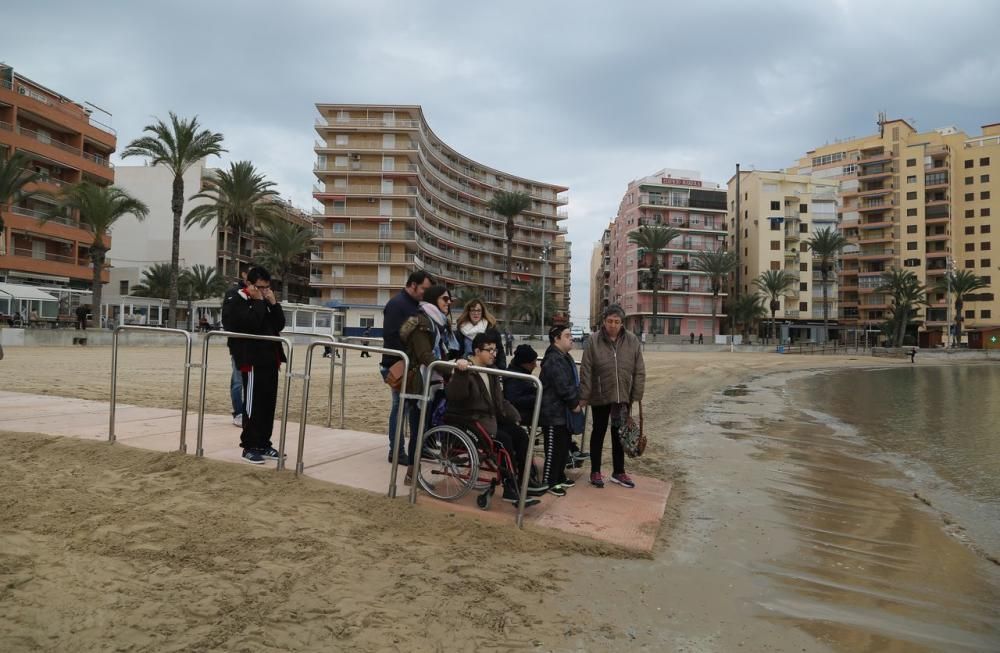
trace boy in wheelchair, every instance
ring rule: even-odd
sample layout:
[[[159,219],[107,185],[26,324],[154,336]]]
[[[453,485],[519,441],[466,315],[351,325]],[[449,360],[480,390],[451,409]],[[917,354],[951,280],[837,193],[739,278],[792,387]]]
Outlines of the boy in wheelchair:
[[[496,356],[497,344],[491,336],[484,333],[475,335],[472,344],[473,353],[470,358],[457,361],[457,367],[446,387],[447,405],[444,416],[445,423],[461,427],[478,436],[483,430],[496,444],[497,463],[501,474],[503,489],[502,499],[515,504],[518,500],[524,462],[529,445],[529,435],[517,424],[520,417],[516,408],[504,399],[499,376],[468,371],[469,366],[492,367]],[[545,493],[549,488],[530,482],[525,506],[535,505],[540,501],[534,497]]]

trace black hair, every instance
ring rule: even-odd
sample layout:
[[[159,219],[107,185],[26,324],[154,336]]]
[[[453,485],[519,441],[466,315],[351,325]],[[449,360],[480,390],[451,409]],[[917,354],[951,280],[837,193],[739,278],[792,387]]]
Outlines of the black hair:
[[[483,333],[479,333],[473,338],[472,345],[473,351],[485,349],[488,344],[497,344],[496,337],[491,334]]]
[[[405,285],[408,286],[413,285],[420,285],[427,281],[434,282],[433,278],[424,270],[417,270],[409,274]]]
[[[442,296],[448,293],[448,287],[442,284],[430,286],[424,293],[423,298],[425,302],[436,305],[438,299]]]
[[[247,272],[247,282],[252,284],[259,280],[270,282],[271,280],[271,274],[267,269],[261,266],[251,266]]]
[[[563,331],[564,331],[570,328],[564,325],[556,325],[549,331],[548,336],[550,344],[554,344],[555,341],[562,335]]]

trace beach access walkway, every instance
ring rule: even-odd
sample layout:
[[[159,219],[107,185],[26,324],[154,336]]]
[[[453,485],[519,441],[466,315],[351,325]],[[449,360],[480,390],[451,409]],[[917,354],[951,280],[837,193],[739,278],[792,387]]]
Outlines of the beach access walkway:
[[[546,494],[540,504],[525,510],[525,524],[556,530],[609,543],[637,551],[652,551],[672,484],[648,477],[633,476],[638,487],[629,490],[610,483],[602,490],[589,485],[589,464],[581,468],[568,473],[578,483],[563,497]],[[304,475],[341,486],[357,488],[385,495],[387,501],[408,501],[409,489],[402,484],[406,468],[400,467],[397,477],[397,498],[388,499],[390,468],[386,461],[387,440],[385,435],[307,425],[304,452]],[[0,391],[0,430],[33,433],[107,442],[109,421],[108,402]],[[128,446],[160,452],[179,451],[180,411],[118,404],[116,408],[116,443],[107,446]],[[240,459],[239,429],[233,426],[229,415],[204,415],[203,449],[205,457],[250,467]],[[515,509],[496,498],[490,510],[482,511],[475,505],[475,491],[454,502],[440,501],[419,491],[417,504],[498,523],[498,527],[514,527]],[[297,464],[296,451],[299,424],[287,422],[286,473],[291,475]],[[190,410],[187,420],[187,452],[194,453],[198,412]],[[275,473],[276,462],[253,466],[263,473]],[[280,427],[276,422],[273,439],[276,445]]]

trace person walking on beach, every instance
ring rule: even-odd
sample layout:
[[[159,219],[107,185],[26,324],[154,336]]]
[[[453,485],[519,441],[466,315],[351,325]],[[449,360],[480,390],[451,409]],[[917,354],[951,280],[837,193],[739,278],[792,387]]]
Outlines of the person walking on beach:
[[[418,314],[425,293],[433,284],[433,280],[429,274],[421,269],[409,274],[404,288],[387,302],[383,310],[383,348],[404,351],[404,346],[400,337],[401,328],[408,318]],[[395,440],[400,393],[392,389],[392,400],[388,423],[388,439],[389,445],[388,462],[392,463],[392,456]],[[404,407],[404,412],[408,417],[412,438],[416,435],[419,419],[419,412],[414,401],[407,401]],[[383,354],[379,368],[382,379],[386,381],[390,368],[401,358],[387,354]],[[399,458],[399,465],[409,466],[410,462],[403,448],[405,441],[405,437],[399,444],[401,451]]]
[[[77,330],[86,330],[87,326],[87,321],[88,305],[82,304],[75,309],[76,325]]]
[[[467,357],[472,355],[472,339],[480,333],[487,333],[496,341],[498,346],[496,354],[495,365],[498,369],[507,369],[507,352],[511,350],[505,348],[501,340],[507,340],[501,337],[496,325],[496,320],[480,299],[476,298],[467,302],[456,323],[456,328],[462,357]]]
[[[283,347],[277,342],[237,338],[231,338],[235,360],[241,374],[244,406],[240,444],[243,449],[242,459],[251,464],[263,464],[267,459],[276,460],[280,457],[271,442],[278,385],[278,373],[281,364],[287,362]],[[248,270],[245,287],[238,291],[235,298],[223,306],[223,323],[227,331],[257,335],[278,336],[285,326],[285,316],[270,287],[271,275],[264,267],[255,266]]]
[[[570,414],[581,414],[583,410],[575,362],[570,353],[573,346],[572,334],[568,326],[554,326],[548,334],[550,345],[544,355],[540,377],[543,386],[540,419],[544,435],[545,460],[542,485],[547,485],[550,493],[560,497],[565,496],[567,489],[573,487],[575,483],[567,477],[565,471],[570,449],[571,435],[569,423]]]
[[[917,352],[916,346],[910,349],[909,355],[911,360],[911,364],[915,364],[915,356]]]
[[[367,338],[362,342],[365,346],[369,345],[369,341],[366,339],[370,337],[371,333],[371,329],[366,327],[363,333],[363,338]],[[367,350],[363,350],[360,355],[361,358],[370,358],[371,356]]]
[[[591,472],[590,483],[596,487],[603,488],[605,483],[601,470],[604,439],[610,422],[612,439],[612,455],[613,471],[610,481],[626,488],[634,488],[635,484],[624,469],[624,452],[619,435],[621,429],[628,417],[632,402],[642,401],[645,382],[645,369],[640,344],[636,336],[624,328],[625,312],[619,305],[612,305],[605,309],[600,330],[589,340],[583,354],[580,373],[581,397],[592,409],[593,422],[590,446]]]
[[[231,369],[230,390],[232,422],[235,427],[243,428],[243,411],[244,410],[242,376],[236,362],[234,341],[230,338],[228,345],[231,357]],[[246,287],[247,269],[240,271],[240,277],[236,282],[225,294],[223,300],[223,314],[225,313],[226,305],[238,298],[238,292]]]

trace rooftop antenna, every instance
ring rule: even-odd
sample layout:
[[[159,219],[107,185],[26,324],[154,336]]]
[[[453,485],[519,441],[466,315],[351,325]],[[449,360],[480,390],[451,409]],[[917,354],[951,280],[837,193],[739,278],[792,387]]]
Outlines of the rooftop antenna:
[[[879,111],[877,118],[877,124],[879,131],[880,138],[884,136],[884,128],[886,121],[886,115],[884,111]]]

